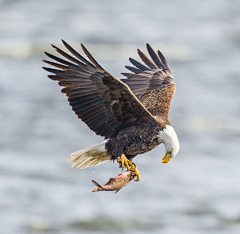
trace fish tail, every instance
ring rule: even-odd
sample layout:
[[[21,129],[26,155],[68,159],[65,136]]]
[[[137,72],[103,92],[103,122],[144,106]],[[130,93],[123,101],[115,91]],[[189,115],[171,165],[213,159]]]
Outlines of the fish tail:
[[[108,160],[111,160],[111,155],[110,157],[107,153],[107,151],[105,148],[106,141],[105,141],[100,144],[87,148],[77,151],[73,152],[67,161],[73,163],[72,165],[72,169],[73,168],[83,169],[87,167],[97,166]]]
[[[97,188],[92,191],[93,192],[102,191],[102,186],[96,182],[97,181],[92,180],[93,183]]]

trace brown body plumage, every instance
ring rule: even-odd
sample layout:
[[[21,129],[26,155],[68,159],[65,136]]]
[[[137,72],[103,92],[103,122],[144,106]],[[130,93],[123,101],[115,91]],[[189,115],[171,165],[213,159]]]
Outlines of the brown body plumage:
[[[46,55],[59,63],[43,61],[60,69],[44,68],[44,69],[56,75],[49,75],[50,79],[58,81],[59,85],[64,87],[61,91],[66,94],[69,102],[77,116],[88,125],[88,127],[98,135],[104,136],[108,140],[105,146],[108,154],[113,159],[117,159],[124,153],[131,161],[136,155],[144,153],[154,148],[161,143],[159,140],[159,132],[166,128],[170,123],[168,119],[169,110],[172,98],[175,92],[175,83],[170,69],[164,57],[160,51],[156,54],[151,47],[147,44],[147,49],[153,61],[153,63],[142,51],[138,50],[138,54],[146,65],[141,64],[135,60],[130,58],[130,62],[136,67],[127,66],[125,67],[133,73],[122,73],[127,79],[118,80],[106,71],[92,56],[82,44],[82,48],[89,60],[86,59],[63,40],[63,44],[74,57],[71,56],[55,46],[52,47],[68,60],[62,59],[48,53]]]

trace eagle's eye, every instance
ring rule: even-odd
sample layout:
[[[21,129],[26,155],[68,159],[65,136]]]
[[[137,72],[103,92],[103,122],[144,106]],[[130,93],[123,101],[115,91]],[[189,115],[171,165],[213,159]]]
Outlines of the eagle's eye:
[[[171,158],[173,157],[172,152],[173,151],[168,151],[168,157]]]

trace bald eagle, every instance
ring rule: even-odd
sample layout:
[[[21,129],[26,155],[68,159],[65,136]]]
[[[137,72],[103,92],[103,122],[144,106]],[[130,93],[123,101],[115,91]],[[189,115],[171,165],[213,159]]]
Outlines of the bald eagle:
[[[54,74],[48,76],[51,80],[58,81],[59,86],[63,86],[62,92],[65,93],[72,108],[76,115],[92,130],[98,135],[105,137],[106,140],[101,144],[72,153],[67,162],[73,162],[72,167],[80,169],[99,165],[108,160],[118,161],[121,167],[125,167],[134,172],[138,180],[140,180],[140,174],[132,160],[136,155],[145,153],[153,149],[161,143],[165,144],[166,152],[162,160],[163,164],[168,162],[179,152],[179,143],[177,135],[168,118],[170,105],[175,92],[175,84],[173,76],[169,66],[163,54],[158,50],[157,54],[148,43],[147,50],[152,60],[149,59],[139,48],[137,52],[144,64],[141,63],[131,58],[129,59],[133,66],[125,66],[131,73],[122,73],[126,78],[121,80],[117,79],[106,71],[93,57],[85,47],[81,44],[83,51],[88,59],[85,58],[62,39],[64,45],[71,55],[53,45],[52,46],[64,59],[55,56],[46,52],[44,53],[56,62],[42,60],[58,69],[43,67],[47,71]]]

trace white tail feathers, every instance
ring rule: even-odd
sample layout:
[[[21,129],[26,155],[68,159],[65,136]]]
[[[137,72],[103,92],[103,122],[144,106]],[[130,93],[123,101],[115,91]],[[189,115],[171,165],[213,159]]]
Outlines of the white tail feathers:
[[[110,157],[107,153],[107,151],[105,148],[106,141],[105,141],[100,144],[87,148],[77,151],[73,152],[67,161],[69,162],[73,162],[72,167],[73,168],[83,169],[87,167],[97,166],[101,164],[107,160],[111,160],[111,155]]]

